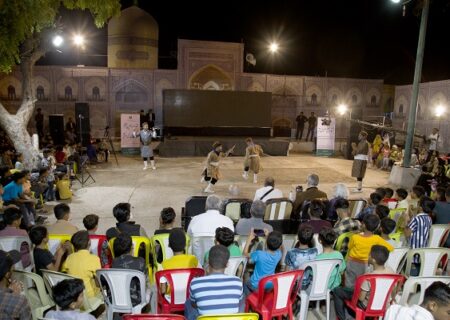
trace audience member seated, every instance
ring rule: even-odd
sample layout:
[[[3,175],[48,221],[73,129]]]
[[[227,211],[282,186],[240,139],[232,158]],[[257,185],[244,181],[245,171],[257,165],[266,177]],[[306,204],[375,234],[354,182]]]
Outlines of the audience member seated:
[[[313,229],[313,233],[319,233],[322,228],[325,227],[329,227],[331,228],[332,226],[330,222],[322,219],[321,218],[323,214],[324,206],[321,200],[312,200],[310,204],[308,212],[309,214],[310,220],[306,223],[312,227]]]
[[[88,214],[90,215],[86,215],[83,219],[83,224],[87,231],[88,231],[89,235],[97,235],[97,232],[99,220],[99,216],[95,214]],[[102,266],[109,264],[110,260],[110,252],[109,245],[107,240],[105,240],[102,245],[102,251],[100,255]]]
[[[199,215],[193,217],[189,225],[188,229],[188,233],[191,237],[198,236],[215,236],[215,232],[217,228],[222,227],[227,227],[233,231],[234,231],[234,226],[232,220],[219,212],[222,208],[222,202],[219,197],[214,195],[207,196],[205,207],[206,212]]]
[[[307,185],[306,190],[303,191],[297,190],[296,196],[292,213],[292,217],[294,220],[298,220],[301,211],[305,202],[306,201],[310,201],[316,199],[327,199],[327,194],[324,192],[318,189],[319,179],[318,175],[314,174],[310,174],[307,178]]]
[[[409,205],[408,212],[411,214],[417,214],[419,209],[419,201],[422,197],[426,195],[426,191],[425,190],[422,186],[417,185],[412,188],[412,193],[411,191],[410,198],[411,198],[408,203]]]
[[[351,218],[350,207],[349,201],[345,199],[338,199],[335,204],[336,211],[338,215],[339,219],[334,226],[334,230],[337,234],[339,236],[342,234],[349,232],[357,231],[361,230],[361,224],[359,220],[353,219]]]
[[[185,251],[186,247],[186,235],[182,228],[175,228],[171,230],[169,237],[169,246],[173,252],[173,257],[163,261],[162,266],[164,270],[172,269],[193,268],[198,267],[199,263],[196,256],[187,254]]]
[[[331,290],[335,288],[340,286],[341,282],[341,277],[344,272],[346,268],[345,260],[342,254],[338,251],[334,250],[334,244],[337,238],[337,234],[332,228],[323,227],[319,234],[319,241],[323,248],[323,252],[321,254],[317,255],[315,260],[337,259],[342,261],[338,269],[333,270],[327,287]],[[323,276],[321,275],[317,275],[318,277]]]
[[[446,201],[444,202],[440,201],[436,203],[434,210],[434,223],[437,224],[449,224],[450,222],[450,187],[447,187],[445,194]],[[446,242],[445,247],[450,247],[450,237],[449,235]]]
[[[113,214],[117,221],[116,226],[111,228],[106,231],[107,240],[117,237],[117,235],[121,233],[125,233],[131,236],[141,236],[148,237],[145,231],[140,225],[135,223],[134,221],[130,221],[131,213],[130,215],[131,209],[131,205],[128,203],[118,203],[113,209]]]
[[[394,190],[391,188],[384,188],[385,192],[385,195],[383,199],[381,204],[386,206],[390,209],[392,209],[396,208],[397,203],[397,199],[395,198],[394,197]]]
[[[401,243],[390,238],[389,235],[393,233],[396,228],[396,222],[393,220],[389,218],[382,218],[380,224],[380,234],[383,239],[389,243],[395,248],[401,247]]]
[[[345,274],[345,286],[348,288],[353,288],[357,277],[365,273],[371,248],[375,245],[385,246],[388,251],[392,251],[394,247],[378,235],[373,234],[379,228],[380,220],[378,216],[374,214],[365,215],[363,222],[363,233],[353,235],[349,242],[348,247],[347,266]]]
[[[83,298],[84,285],[82,279],[67,279],[63,280],[53,287],[53,299],[60,309],[56,311],[52,310],[46,313],[46,319],[67,320],[95,320],[95,317],[88,313],[84,313],[79,310],[83,304]]]
[[[63,146],[56,146],[55,158],[57,166],[58,165],[64,165],[67,159],[67,157],[64,151],[63,150]]]
[[[349,193],[349,191],[345,184],[341,183],[337,183],[334,188],[333,193],[333,197],[329,202],[327,216],[327,220],[333,221],[337,221],[338,217],[335,206],[337,200],[340,199],[348,199]]]
[[[12,181],[11,177],[12,175],[8,166],[3,166],[1,167],[0,168],[0,182],[3,187],[10,183]]]
[[[27,298],[22,293],[24,286],[22,283],[12,279],[12,270],[14,265],[21,260],[21,255],[18,251],[14,250],[7,252],[0,250],[0,319],[13,319],[28,320],[32,319],[31,309]]]
[[[185,317],[189,320],[195,320],[199,315],[222,314],[236,314],[243,310],[243,285],[241,279],[235,276],[224,275],[230,256],[229,250],[225,247],[221,245],[216,245],[211,248],[208,259],[208,266],[207,275],[198,278],[194,278],[191,283],[189,289],[190,297],[185,304]]]
[[[270,232],[273,231],[273,227],[263,221],[265,215],[266,207],[265,203],[260,200],[255,200],[252,204],[250,210],[251,218],[240,218],[236,226],[236,235],[249,235],[252,229],[258,230],[256,229],[262,230],[266,229]]]
[[[233,231],[228,228],[224,227],[216,229],[215,242],[216,245],[220,244],[228,249],[230,253],[230,257],[238,257],[242,256],[242,254],[241,250],[234,240],[234,235]],[[209,260],[209,251],[205,253],[204,260],[204,266],[206,266]]]
[[[68,200],[72,199],[71,180],[70,182],[69,175],[66,173],[61,173],[56,184],[57,199],[60,200]]]
[[[66,253],[70,253],[71,251],[70,243],[60,244],[56,251],[54,256],[48,249],[48,241],[49,241],[47,229],[43,226],[34,226],[30,231],[29,235],[32,242],[34,246],[33,254],[35,266],[36,273],[42,276],[41,270],[44,269],[55,271],[59,271],[62,264],[63,258]]]
[[[387,217],[389,217],[389,213],[390,211],[388,207],[384,205],[380,204],[379,204],[375,207],[375,211],[373,213],[377,215],[380,219],[381,220]]]
[[[396,208],[399,209],[407,209],[409,208],[409,204],[407,199],[408,195],[408,191],[403,188],[400,188],[396,190],[396,195],[395,197],[397,201],[397,205]]]
[[[252,292],[258,289],[258,284],[263,277],[274,274],[275,270],[283,255],[283,248],[282,246],[283,240],[281,232],[275,231],[269,232],[265,229],[266,237],[266,246],[265,250],[260,250],[258,249],[250,253],[250,248],[254,239],[258,236],[252,230],[247,239],[243,253],[244,256],[249,258],[250,262],[254,264],[254,270],[249,280],[244,284],[244,292],[248,295]]]
[[[4,191],[3,187],[4,186],[0,184],[0,214],[3,214],[5,210],[7,210],[9,208],[18,208],[17,206],[13,204],[5,205],[4,204],[2,197]]]
[[[368,258],[368,263],[373,267],[373,271],[368,273],[367,274],[397,274],[389,267],[385,267],[385,264],[389,257],[389,250],[385,247],[381,245],[373,245],[370,249],[370,254]],[[355,289],[353,285],[352,287],[339,287],[334,289],[333,292],[336,315],[339,320],[345,320],[350,318],[346,314],[345,300],[351,300]],[[370,290],[370,283],[366,281],[362,283],[361,292],[359,299],[359,306],[365,309],[369,300]],[[360,275],[367,273],[364,269]]]
[[[432,284],[425,290],[424,299],[421,305],[404,306],[396,304],[391,305],[387,311],[387,312],[383,320],[448,320],[450,315],[450,289],[449,285],[441,281],[437,281]]]
[[[20,153],[19,152],[16,156],[16,161],[14,167],[15,169],[19,171],[23,171],[25,168],[23,162],[23,155]]]
[[[409,215],[409,223],[407,223],[407,226],[404,231],[406,237],[410,239],[409,245],[413,249],[426,247],[428,240],[432,223],[431,215],[435,207],[435,202],[428,197],[424,196],[419,201],[419,207],[420,209],[418,215],[412,214]]]
[[[48,233],[52,235],[55,234],[67,234],[72,235],[78,231],[78,228],[69,222],[71,215],[70,208],[67,204],[61,203],[54,207],[54,213],[57,220],[54,224],[47,226]]]
[[[276,188],[275,187],[275,181],[273,177],[267,177],[264,183],[264,187],[261,188],[255,191],[254,201],[256,200],[260,200],[264,202],[264,204],[267,200],[271,199],[282,198],[283,196],[282,191]]]
[[[155,230],[154,235],[160,234],[164,234],[171,233],[169,232],[173,229],[174,221],[175,223],[176,214],[173,208],[171,207],[166,207],[165,209],[164,207],[160,213],[159,224],[160,222],[160,229]]]
[[[383,197],[378,192],[374,192],[370,194],[370,195],[367,206],[358,214],[357,213],[356,217],[358,220],[363,221],[364,217],[367,215],[375,213],[375,209],[378,204],[380,204],[381,201]]]

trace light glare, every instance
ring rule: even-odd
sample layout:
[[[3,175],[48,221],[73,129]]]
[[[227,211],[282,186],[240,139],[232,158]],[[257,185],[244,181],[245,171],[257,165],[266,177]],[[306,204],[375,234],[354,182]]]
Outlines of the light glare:
[[[346,112],[347,114],[348,108],[345,104],[340,104],[337,108],[337,110],[340,115],[344,115]]]
[[[59,47],[63,44],[64,40],[62,36],[58,35],[57,35],[53,38],[52,42],[55,47]]]
[[[444,116],[443,115],[445,112],[445,107],[442,105],[438,105],[435,110],[435,115],[438,117]]]
[[[270,44],[269,49],[271,53],[276,53],[278,51],[279,47],[280,46],[276,43],[274,42]]]
[[[84,37],[82,35],[78,34],[77,34],[73,37],[73,41],[76,46],[83,46],[83,45],[85,41]]]

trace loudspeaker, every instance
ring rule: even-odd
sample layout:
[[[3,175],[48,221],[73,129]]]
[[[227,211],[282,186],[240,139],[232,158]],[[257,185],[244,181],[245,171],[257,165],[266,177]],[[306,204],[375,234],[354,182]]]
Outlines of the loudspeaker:
[[[89,103],[75,103],[76,130],[78,141],[82,143],[83,146],[87,146],[89,144],[90,134],[90,122]]]
[[[352,160],[354,156],[352,154],[352,148],[351,144],[354,142],[357,143],[359,142],[358,138],[359,134],[362,129],[361,125],[350,121],[350,125],[348,137],[347,142],[347,151],[346,158],[350,160]],[[363,120],[362,119],[362,108],[353,108],[351,114],[351,119]]]
[[[55,145],[63,145],[65,141],[64,120],[64,116],[60,114],[57,114],[53,115],[49,115],[49,124],[50,134]]]

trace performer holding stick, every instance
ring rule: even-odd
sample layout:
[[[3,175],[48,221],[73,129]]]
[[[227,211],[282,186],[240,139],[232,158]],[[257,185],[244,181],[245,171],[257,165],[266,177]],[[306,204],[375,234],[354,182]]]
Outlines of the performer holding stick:
[[[244,171],[242,175],[244,179],[248,180],[248,173],[250,169],[253,173],[253,183],[257,183],[257,177],[259,172],[261,168],[260,163],[260,158],[263,154],[263,150],[261,146],[254,143],[252,138],[247,138],[246,141],[247,146],[246,151],[244,162]]]
[[[217,141],[212,144],[213,149],[208,155],[206,161],[206,168],[203,172],[202,182],[204,181],[208,182],[208,186],[204,190],[205,193],[214,193],[213,187],[221,177],[219,169],[220,161],[221,157],[226,157],[233,153],[235,145],[226,152],[222,152],[222,144]]]
[[[155,135],[155,133],[151,128],[150,130],[148,124],[149,123],[145,122],[142,125],[143,129],[141,131],[137,132],[133,132],[133,137],[136,138],[140,137],[141,147],[141,158],[142,156],[144,162],[144,166],[143,170],[147,170],[148,166],[148,159],[150,159],[152,169],[154,170],[156,169],[154,159],[153,148],[152,150],[151,143],[152,139]]]
[[[359,142],[357,145],[353,141],[352,146],[354,158],[352,169],[352,177],[357,178],[357,184],[358,182],[357,188],[353,189],[353,192],[358,193],[362,193],[362,182],[365,175],[366,170],[367,166],[369,150],[369,144],[367,141],[367,132],[361,131],[358,137]]]

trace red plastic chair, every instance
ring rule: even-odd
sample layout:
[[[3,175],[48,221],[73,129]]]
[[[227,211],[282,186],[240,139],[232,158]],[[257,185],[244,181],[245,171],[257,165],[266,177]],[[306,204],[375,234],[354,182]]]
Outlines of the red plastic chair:
[[[269,276],[267,276],[260,280],[258,290],[249,295],[246,300],[246,312],[249,312],[250,309],[258,313],[262,316],[262,320],[271,320],[274,316],[280,319],[284,315],[289,315],[288,319],[294,319],[292,307],[296,298],[301,281],[303,276],[304,270],[294,270],[292,271],[284,272]],[[273,290],[266,290],[265,287],[269,282],[273,284]]]
[[[158,313],[163,314],[170,314],[174,312],[184,311],[184,306],[185,302],[189,297],[189,287],[193,278],[202,276],[206,273],[203,269],[197,268],[189,268],[185,269],[175,269],[158,271],[155,275],[157,291],[157,305]],[[165,278],[170,290],[170,298],[165,296],[165,292],[161,292],[161,278]]]
[[[351,300],[346,300],[344,303],[356,313],[355,320],[361,320],[367,317],[384,317],[386,310],[387,303],[391,304],[395,297],[392,290],[398,291],[406,279],[403,275],[393,274],[368,274],[357,277],[355,289]],[[358,303],[362,285],[364,281],[368,281],[370,284],[370,288],[369,297],[366,309],[362,309],[358,307]]]
[[[122,316],[123,320],[144,320],[148,319],[157,320],[185,320],[184,316],[178,315],[166,315],[162,314],[158,315],[146,314],[137,314],[133,315],[126,315]]]
[[[90,250],[92,254],[97,255],[100,259],[102,268],[110,268],[110,267],[112,263],[112,256],[109,247],[109,245],[107,249],[103,249],[103,244],[106,242],[108,245],[108,241],[106,235],[89,235],[90,241],[91,241],[91,245]],[[108,263],[105,263],[102,258],[105,254],[108,260]]]

